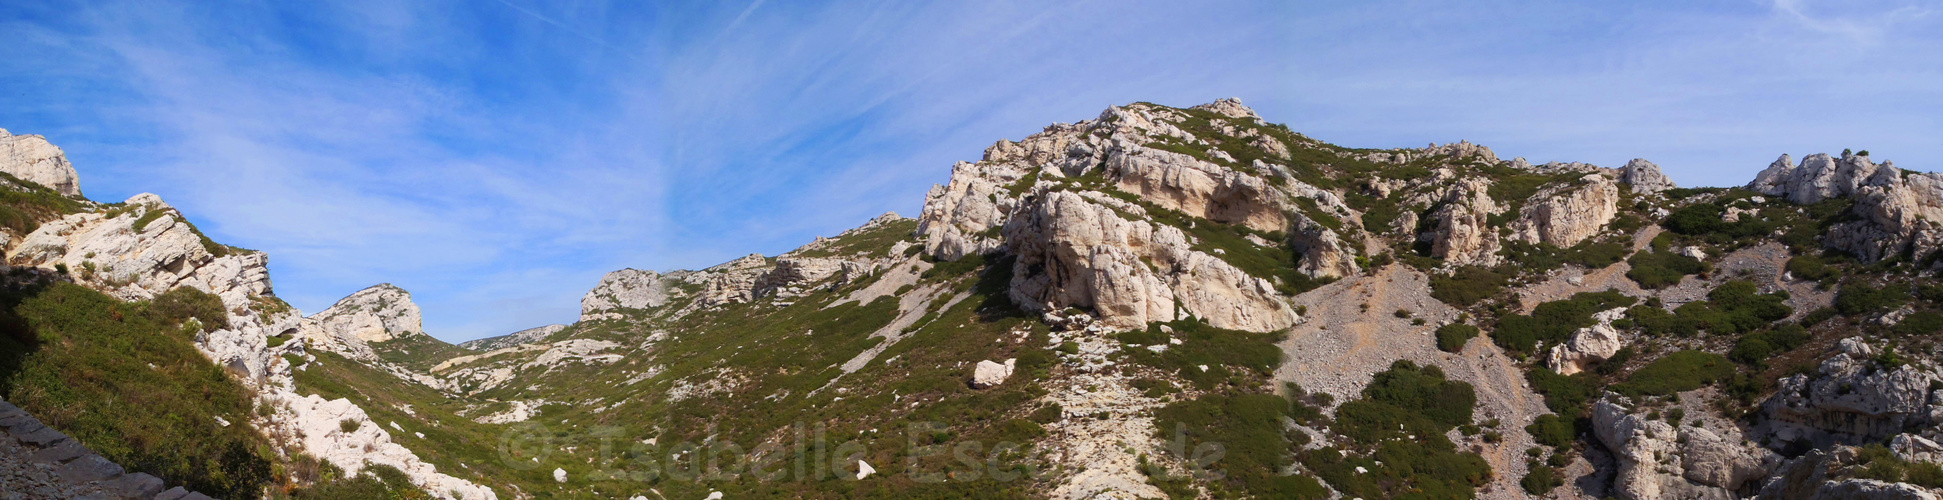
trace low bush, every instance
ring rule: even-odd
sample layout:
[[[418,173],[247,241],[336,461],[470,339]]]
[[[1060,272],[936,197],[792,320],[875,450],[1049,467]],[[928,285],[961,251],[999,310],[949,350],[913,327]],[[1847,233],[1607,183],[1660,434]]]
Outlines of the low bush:
[[[1510,351],[1527,354],[1533,353],[1541,344],[1562,341],[1577,330],[1595,324],[1594,314],[1601,311],[1632,305],[1637,300],[1615,291],[1578,293],[1569,299],[1544,303],[1535,308],[1531,315],[1509,315],[1501,319],[1496,329],[1492,333],[1493,340],[1500,346]]]
[[[1907,335],[1926,335],[1943,331],[1943,313],[1925,310],[1911,314],[1895,325],[1891,330],[1896,333]]]
[[[1663,396],[1696,389],[1717,382],[1727,380],[1735,374],[1733,364],[1723,356],[1702,351],[1684,350],[1672,353],[1636,371],[1627,381],[1613,386],[1614,391],[1630,396],[1648,395]]]
[[[1473,498],[1476,488],[1488,482],[1493,472],[1478,454],[1461,452],[1444,436],[1451,429],[1470,424],[1476,399],[1473,387],[1465,382],[1447,380],[1441,370],[1400,360],[1374,378],[1359,399],[1341,405],[1333,429],[1360,445],[1359,449],[1325,448],[1301,454],[1303,463],[1347,497],[1457,499]]]
[[[1555,414],[1545,414],[1534,419],[1534,423],[1526,427],[1527,432],[1539,443],[1557,448],[1568,447],[1575,440],[1578,433],[1573,420],[1561,417]]]
[[[1162,442],[1174,440],[1177,428],[1185,431],[1190,449],[1198,443],[1218,443],[1225,447],[1225,454],[1209,467],[1225,473],[1221,481],[1227,486],[1255,496],[1267,498],[1327,498],[1327,491],[1312,478],[1298,475],[1282,475],[1278,472],[1291,465],[1287,451],[1292,444],[1282,418],[1291,417],[1292,403],[1287,399],[1272,394],[1213,395],[1172,403],[1155,411],[1155,422]]]
[[[1554,467],[1546,465],[1535,465],[1529,467],[1529,471],[1525,477],[1521,479],[1520,484],[1523,489],[1531,495],[1540,496],[1544,495],[1564,484],[1564,480]]]
[[[1753,333],[1743,336],[1728,354],[1729,359],[1745,364],[1761,366],[1772,356],[1794,350],[1810,340],[1810,334],[1801,325],[1789,324],[1776,328]]]
[[[1709,265],[1694,258],[1665,251],[1635,253],[1628,261],[1632,267],[1626,275],[1644,289],[1658,289],[1677,284],[1686,276],[1706,272],[1711,269]]]
[[[1906,290],[1896,286],[1877,288],[1864,283],[1845,284],[1837,294],[1834,306],[1841,314],[1854,316],[1884,311],[1903,305],[1910,299]]]
[[[1456,269],[1450,276],[1433,276],[1430,281],[1433,297],[1448,304],[1459,307],[1468,307],[1497,294],[1503,289],[1515,273],[1477,266],[1469,266]]]
[[[1470,340],[1478,335],[1480,331],[1476,326],[1458,323],[1446,325],[1438,328],[1435,333],[1439,349],[1448,352],[1459,352]]]
[[[1584,415],[1587,402],[1602,392],[1603,385],[1597,377],[1590,373],[1583,372],[1569,376],[1561,375],[1548,369],[1540,367],[1527,371],[1527,379],[1531,384],[1534,391],[1544,396],[1547,408],[1558,415],[1579,416]]]

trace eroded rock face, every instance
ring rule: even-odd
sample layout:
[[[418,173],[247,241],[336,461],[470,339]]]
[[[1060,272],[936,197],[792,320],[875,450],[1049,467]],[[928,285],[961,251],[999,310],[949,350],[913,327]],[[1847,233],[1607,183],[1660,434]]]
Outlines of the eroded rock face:
[[[529,344],[543,340],[567,328],[568,325],[556,324],[522,330],[501,336],[478,339],[457,344],[461,347],[476,351],[489,351],[521,345]]]
[[[1823,362],[1814,375],[1799,374],[1779,380],[1778,391],[1763,406],[1777,442],[1803,442],[1819,447],[1833,443],[1852,444],[1872,442],[1935,424],[1937,416],[1943,416],[1943,394],[1932,393],[1930,384],[1941,379],[1933,369],[1910,364],[1894,367],[1881,366],[1875,361],[1878,351],[1858,338],[1849,338],[1838,343],[1839,353]]]
[[[1764,500],[1935,500],[1939,497],[1928,489],[1905,483],[1892,483],[1869,479],[1831,477],[1830,471],[1843,468],[1853,464],[1857,449],[1850,447],[1839,447],[1830,451],[1812,450],[1797,458],[1788,461],[1775,470],[1774,477],[1762,486],[1757,497]]]
[[[1657,165],[1644,159],[1637,158],[1630,161],[1619,170],[1618,181],[1629,186],[1635,193],[1657,193],[1678,187],[1661,170]]]
[[[627,268],[607,273],[595,287],[582,297],[581,321],[621,318],[623,314],[617,310],[626,309],[638,310],[658,308],[667,304],[669,300],[669,282],[656,272]]]
[[[754,296],[774,296],[780,299],[788,299],[801,296],[811,291],[807,286],[821,283],[829,287],[839,287],[869,275],[877,269],[872,262],[830,258],[784,256],[778,258],[775,267],[758,278],[754,285]]]
[[[40,184],[65,195],[78,196],[82,194],[79,188],[78,175],[65,156],[62,150],[39,135],[14,135],[0,128],[0,171],[24,180]]]
[[[1498,264],[1502,257],[1497,253],[1502,248],[1497,229],[1488,223],[1489,216],[1504,211],[1488,194],[1489,182],[1482,179],[1463,179],[1455,182],[1445,197],[1443,206],[1432,215],[1436,222],[1435,230],[1430,235],[1433,256],[1443,259],[1449,264],[1461,266],[1468,265],[1491,266]]]
[[[1727,439],[1703,428],[1691,427],[1676,428],[1666,422],[1632,414],[1616,396],[1610,396],[1593,404],[1592,417],[1596,437],[1614,454],[1618,466],[1614,479],[1614,495],[1627,500],[1655,500],[1667,498],[1698,499],[1731,499],[1737,497],[1734,493],[1750,480],[1764,477],[1779,460],[1779,456],[1738,439]]]
[[[298,441],[304,450],[343,469],[347,475],[355,475],[369,464],[380,464],[395,467],[411,478],[413,483],[441,498],[457,498],[469,500],[492,500],[497,498],[492,489],[439,472],[433,464],[422,461],[409,449],[393,441],[392,436],[361,409],[347,399],[327,400],[317,395],[301,396],[287,392],[264,397],[276,410],[277,416],[269,420],[272,433],[282,434]],[[357,423],[358,427],[346,433],[342,427],[345,421]]]
[[[1298,319],[1291,308],[1277,298],[1272,284],[1250,275],[1214,256],[1190,248],[1185,233],[1174,227],[1121,218],[1114,209],[1068,191],[1046,191],[1033,198],[1028,210],[1005,227],[1005,236],[1016,259],[1010,296],[1028,310],[1053,313],[1066,307],[1096,308],[1101,326],[1114,329],[1131,329],[1176,319],[1179,308],[1220,328],[1267,331],[1288,327]]]
[[[419,308],[412,301],[409,292],[387,283],[370,287],[347,296],[329,308],[305,319],[303,333],[310,346],[337,352],[358,360],[373,361],[378,359],[369,344],[375,342],[383,342],[410,335],[423,335],[422,316]]]
[[[267,337],[294,333],[302,316],[274,296],[267,269],[267,256],[261,253],[217,246],[225,255],[218,256],[202,243],[202,237],[159,197],[145,193],[129,198],[123,208],[73,214],[41,225],[7,252],[8,263],[19,266],[66,267],[76,282],[124,300],[146,300],[176,287],[190,287],[219,296],[230,315],[230,328],[208,332],[198,338],[197,346],[217,364],[241,371],[254,381],[287,372],[288,367],[267,347]]]
[[[1563,185],[1546,188],[1529,199],[1520,213],[1520,217],[1511,224],[1511,238],[1530,243],[1548,243],[1562,248],[1571,247],[1601,232],[1617,214],[1618,190],[1616,184],[1611,178],[1598,174],[1588,174],[1580,179],[1577,185]]]
[[[1617,308],[1594,314],[1594,318],[1599,322],[1591,327],[1578,329],[1565,343],[1553,347],[1547,358],[1547,364],[1556,372],[1562,375],[1571,375],[1583,372],[1589,363],[1609,358],[1618,352],[1624,345],[1620,332],[1612,326],[1612,322],[1624,317],[1627,308]]]
[[[1845,153],[1840,159],[1824,154],[1814,154],[1803,159],[1800,164],[1793,164],[1791,156],[1785,154],[1756,176],[1745,188],[1771,196],[1781,196],[1796,204],[1813,204],[1827,199],[1849,196],[1876,172],[1877,166],[1866,156]]]
[[[1936,173],[1906,174],[1889,163],[1885,163],[1854,192],[1853,197],[1856,203],[1853,212],[1861,219],[1837,224],[1829,229],[1822,240],[1826,246],[1850,252],[1869,262],[1906,254],[1920,261],[1943,248],[1943,176]]]

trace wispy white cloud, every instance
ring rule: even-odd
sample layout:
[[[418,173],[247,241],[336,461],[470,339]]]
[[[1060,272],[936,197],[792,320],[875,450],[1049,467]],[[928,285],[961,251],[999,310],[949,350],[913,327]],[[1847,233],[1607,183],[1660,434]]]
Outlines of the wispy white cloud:
[[[1943,146],[1935,141],[1943,111],[1943,25],[1928,4],[1689,3],[1417,2],[1312,3],[1016,2],[669,3],[371,2],[338,5],[250,4],[29,5],[0,15],[17,57],[0,60],[0,127],[53,135],[76,158],[88,193],[103,200],[151,190],[176,203],[221,240],[270,251],[280,292],[308,311],[373,282],[390,281],[414,291],[434,334],[457,340],[573,319],[579,296],[609,269],[701,267],[754,251],[776,253],[890,210],[911,213],[956,160],[973,160],[997,138],[1022,138],[1050,122],[1088,119],[1109,105],[1145,100],[1184,106],[1239,95],[1268,117],[1320,138],[1354,146],[1389,147],[1471,139],[1511,156],[1617,164],[1636,156],[1656,160],[1683,184],[1738,184],[1776,155],[1865,147],[1906,167],[1937,169]]]

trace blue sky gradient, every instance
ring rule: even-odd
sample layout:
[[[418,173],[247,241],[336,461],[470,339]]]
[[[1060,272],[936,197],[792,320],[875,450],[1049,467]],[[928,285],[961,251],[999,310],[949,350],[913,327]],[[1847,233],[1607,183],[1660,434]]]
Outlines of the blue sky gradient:
[[[278,294],[309,313],[372,283],[391,282],[414,292],[431,334],[455,342],[576,318],[579,297],[609,270],[699,268],[753,252],[773,255],[892,210],[914,216],[927,189],[999,138],[1019,139],[1050,123],[1090,119],[1109,105],[1146,101],[1185,106],[1237,95],[1268,118],[1323,140],[1356,147],[1412,147],[1465,139],[1492,146],[1501,155],[1617,166],[1636,156],[1654,160],[1682,185],[1736,185],[1779,155],[1863,149],[1908,169],[1939,170],[1943,147],[1943,5],[1935,2],[1395,2],[891,2],[537,2],[530,0],[126,3],[0,0],[0,35],[10,50],[0,61],[0,129],[47,136],[67,151],[90,198],[115,202],[142,191],[161,194],[219,241],[270,252]]]

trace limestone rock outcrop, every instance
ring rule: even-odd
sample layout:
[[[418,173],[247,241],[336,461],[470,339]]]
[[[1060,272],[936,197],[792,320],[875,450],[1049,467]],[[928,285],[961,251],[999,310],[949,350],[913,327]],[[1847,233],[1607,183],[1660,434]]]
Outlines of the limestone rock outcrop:
[[[1619,170],[1618,181],[1629,186],[1635,193],[1658,193],[1678,187],[1661,170],[1657,165],[1644,159],[1634,158]]]
[[[1839,159],[1826,154],[1816,154],[1806,157],[1798,164],[1792,163],[1792,157],[1785,154],[1757,175],[1755,179],[1747,185],[1747,189],[1771,196],[1781,196],[1796,204],[1813,204],[1831,198],[1846,197],[1853,193],[1875,174],[1878,167],[1865,155],[1858,155],[1845,152]]]
[[[1620,332],[1612,326],[1612,322],[1625,316],[1627,308],[1616,308],[1594,314],[1597,324],[1577,330],[1566,342],[1552,348],[1547,358],[1547,365],[1554,371],[1561,375],[1572,375],[1584,371],[1589,363],[1609,358],[1624,347]]]
[[[1633,414],[1613,395],[1594,403],[1592,415],[1595,436],[1613,453],[1618,465],[1613,481],[1614,495],[1629,500],[1654,500],[1666,498],[1701,499],[1731,499],[1737,497],[1734,492],[1750,481],[1763,477],[1780,461],[1777,455],[1738,439],[1726,439],[1709,430],[1697,427],[1676,427],[1666,422]]]
[[[1436,222],[1434,232],[1424,236],[1432,242],[1432,255],[1445,260],[1448,264],[1460,266],[1468,265],[1491,266],[1499,264],[1501,243],[1497,229],[1488,223],[1489,217],[1504,210],[1488,194],[1489,182],[1482,179],[1463,179],[1455,182],[1445,196],[1441,207],[1431,216]]]
[[[62,150],[39,135],[14,135],[0,128],[0,171],[20,179],[40,184],[64,195],[78,196],[82,194],[79,186],[78,175]]]
[[[567,328],[569,325],[556,324],[522,330],[507,335],[477,339],[458,344],[458,346],[475,351],[489,351],[539,342]]]
[[[394,441],[390,433],[373,420],[360,408],[347,399],[328,400],[317,395],[298,396],[294,393],[285,392],[264,397],[277,414],[267,420],[270,433],[289,437],[299,442],[305,451],[342,469],[348,475],[355,475],[370,463],[395,467],[412,479],[413,483],[439,498],[455,498],[467,500],[493,500],[497,498],[495,492],[489,488],[439,472],[434,465],[421,460],[410,450]],[[345,422],[356,423],[357,427],[348,432],[343,429]]]
[[[1872,442],[1935,425],[1939,416],[1943,416],[1943,391],[1931,391],[1932,384],[1943,380],[1933,368],[1909,364],[1882,367],[1876,360],[1878,349],[1857,338],[1848,338],[1838,344],[1839,353],[1822,362],[1815,374],[1799,374],[1780,379],[1776,394],[1764,403],[1763,408],[1777,442],[1802,442],[1818,447],[1834,444],[1857,444]]]
[[[1300,318],[1278,297],[1272,284],[1261,278],[1252,276],[1213,255],[1190,248],[1186,234],[1175,227],[1121,218],[1114,209],[1068,191],[1046,191],[1034,195],[1028,211],[1013,219],[1005,228],[1005,237],[1017,259],[1009,293],[1014,301],[1032,312],[1054,312],[1070,306],[1097,309],[1100,325],[1112,329],[1138,329],[1151,322],[1173,321],[1181,312],[1202,318],[1216,327],[1268,332],[1291,325]]]
[[[1859,219],[1839,223],[1829,229],[1822,240],[1827,247],[1843,250],[1858,256],[1864,261],[1873,262],[1892,257],[1907,255],[1920,262],[1943,249],[1943,173],[1916,173],[1906,174],[1889,163],[1883,163],[1853,194],[1855,205],[1852,211]]]
[[[1521,211],[1519,218],[1511,223],[1511,238],[1530,243],[1547,243],[1563,248],[1573,246],[1601,232],[1617,214],[1618,191],[1616,182],[1602,174],[1588,174],[1579,179],[1578,183],[1548,187],[1531,197]]]
[[[412,335],[423,335],[422,314],[407,291],[387,283],[364,289],[345,297],[329,308],[305,319],[302,333],[311,347],[337,352],[357,360],[374,361],[378,359],[370,344]]]
[[[1838,447],[1831,450],[1812,450],[1783,464],[1772,473],[1773,477],[1760,488],[1757,498],[1765,500],[1936,500],[1940,497],[1934,492],[1913,484],[1888,482],[1870,479],[1845,478],[1830,473],[1852,465],[1857,455],[1854,447]]]
[[[670,298],[670,280],[655,272],[627,268],[607,273],[595,287],[583,296],[580,321],[588,321],[600,319],[616,319],[624,316],[619,310],[640,310],[658,308],[667,304]]]

